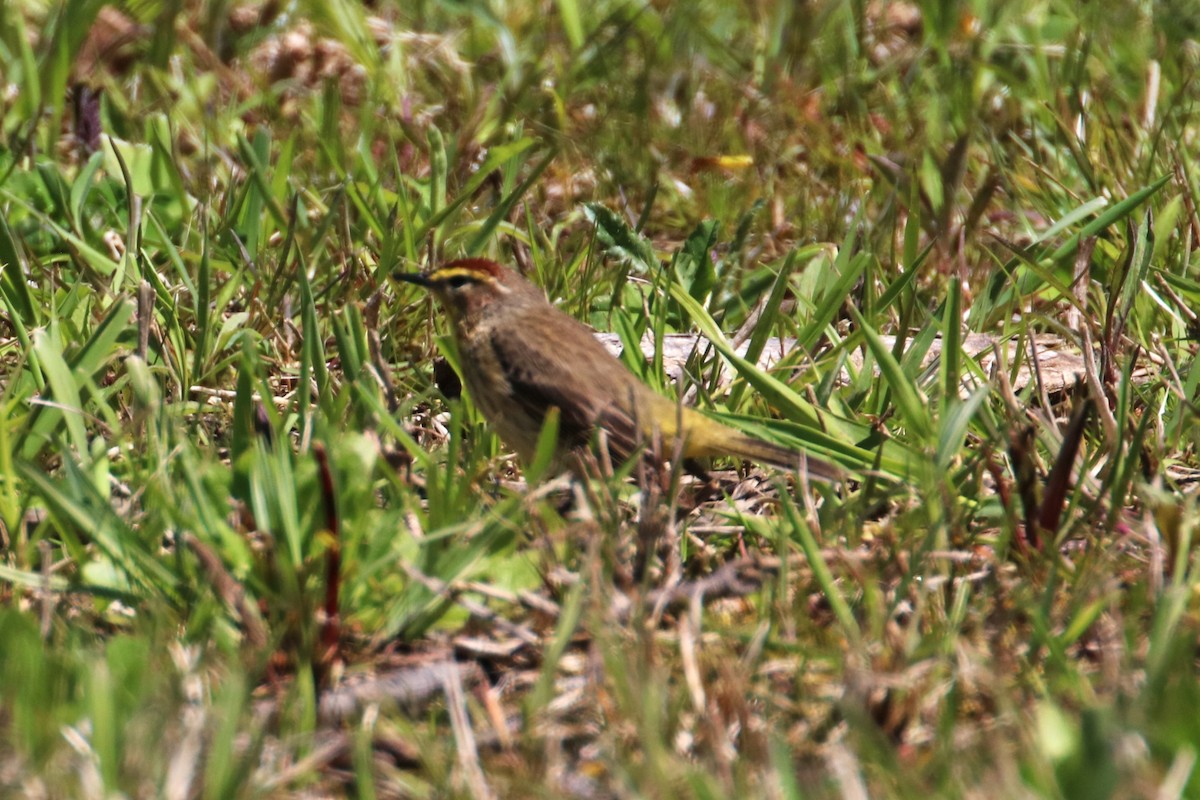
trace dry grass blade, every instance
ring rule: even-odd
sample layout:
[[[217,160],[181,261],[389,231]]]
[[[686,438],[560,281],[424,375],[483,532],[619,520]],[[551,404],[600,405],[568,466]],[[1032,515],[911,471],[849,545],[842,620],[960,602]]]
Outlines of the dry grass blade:
[[[466,706],[466,699],[458,670],[451,665],[442,669],[442,684],[444,689],[458,756],[458,761],[471,795],[476,800],[491,800],[497,796],[488,784],[479,760],[479,755],[471,722]]]

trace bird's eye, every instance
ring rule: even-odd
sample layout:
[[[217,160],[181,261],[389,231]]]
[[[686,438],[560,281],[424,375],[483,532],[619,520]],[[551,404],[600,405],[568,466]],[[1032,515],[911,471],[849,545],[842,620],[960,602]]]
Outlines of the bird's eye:
[[[460,289],[474,282],[469,276],[463,275],[456,275],[446,278],[445,285],[452,289]]]

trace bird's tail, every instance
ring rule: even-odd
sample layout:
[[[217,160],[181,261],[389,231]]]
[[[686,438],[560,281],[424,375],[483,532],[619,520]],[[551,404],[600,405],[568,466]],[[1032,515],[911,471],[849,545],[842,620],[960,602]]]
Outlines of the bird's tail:
[[[689,439],[684,453],[691,457],[712,457],[727,456],[750,460],[788,471],[805,470],[807,478],[828,482],[835,482],[844,478],[844,471],[833,464],[795,449],[769,442],[720,424],[709,418],[705,424],[689,426]]]

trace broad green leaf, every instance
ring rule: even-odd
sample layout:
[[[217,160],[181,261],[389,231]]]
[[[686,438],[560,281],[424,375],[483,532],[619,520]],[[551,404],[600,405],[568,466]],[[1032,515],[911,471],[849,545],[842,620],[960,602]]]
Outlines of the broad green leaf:
[[[631,265],[644,274],[655,274],[658,270],[659,261],[650,243],[639,235],[614,212],[599,203],[590,203],[584,206],[585,217],[595,226],[597,238],[607,254],[621,262]]]

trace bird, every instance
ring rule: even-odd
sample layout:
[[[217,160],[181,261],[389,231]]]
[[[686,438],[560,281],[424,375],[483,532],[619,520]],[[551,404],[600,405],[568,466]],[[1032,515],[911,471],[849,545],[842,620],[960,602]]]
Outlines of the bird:
[[[482,257],[446,261],[425,272],[397,272],[396,279],[426,288],[448,315],[458,352],[461,377],[475,405],[505,444],[514,449],[524,464],[532,464],[546,419],[552,408],[559,409],[559,426],[553,464],[564,471],[575,471],[576,457],[596,442],[601,429],[612,461],[618,465],[643,452],[656,435],[661,437],[661,454],[675,454],[681,439],[684,460],[726,456],[753,461],[790,471],[803,469],[807,477],[832,483],[843,476],[838,467],[798,451],[741,432],[653,390],[632,373],[596,339],[589,328],[549,302],[541,289],[514,270]]]

